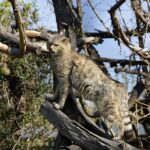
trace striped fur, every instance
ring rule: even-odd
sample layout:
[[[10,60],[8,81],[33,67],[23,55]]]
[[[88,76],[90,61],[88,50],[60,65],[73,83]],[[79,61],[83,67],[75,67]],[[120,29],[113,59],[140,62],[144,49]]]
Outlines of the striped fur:
[[[60,108],[63,108],[66,98],[68,95],[70,87],[72,86],[86,99],[92,100],[95,102],[98,109],[103,119],[110,131],[114,130],[114,138],[119,139],[123,137],[125,131],[131,131],[132,127],[128,113],[128,94],[126,88],[122,84],[111,79],[102,72],[99,68],[92,60],[87,57],[76,52],[71,49],[71,45],[68,38],[59,36],[54,40],[52,45],[49,41],[47,44],[47,48],[49,49],[51,56],[51,66],[58,80],[59,84],[57,90],[60,90],[55,93],[59,93],[59,100],[58,105],[59,103]],[[54,97],[58,97],[55,94]]]

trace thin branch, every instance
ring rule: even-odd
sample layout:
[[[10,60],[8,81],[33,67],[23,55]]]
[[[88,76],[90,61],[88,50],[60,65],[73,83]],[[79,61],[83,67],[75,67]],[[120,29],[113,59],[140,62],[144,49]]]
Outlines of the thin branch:
[[[132,91],[128,102],[129,104],[129,108],[130,110],[138,99],[141,94],[144,90],[145,89],[145,85],[141,80],[137,82]]]
[[[77,40],[77,44],[78,46],[86,44],[92,44],[97,43],[101,43],[104,41],[100,38],[102,37],[85,37],[81,38],[78,38]]]
[[[132,66],[137,65],[147,65],[147,64],[141,61],[135,61],[124,59],[114,59],[102,57],[100,58],[95,58],[93,59],[97,62],[107,62],[111,64],[113,66],[111,67],[116,66],[118,65],[116,64],[120,64],[122,66],[128,65]]]
[[[130,74],[141,75],[146,77],[150,75],[149,74],[144,72],[142,72],[135,70],[129,70],[126,68],[115,68],[115,72],[117,73],[121,72],[125,72]]]
[[[107,31],[111,33],[111,32],[107,26],[106,26],[104,22],[100,17],[98,13],[96,11],[91,1],[92,0],[88,0],[88,2],[94,13],[98,19],[105,28]]]
[[[135,29],[123,31],[128,37],[135,36],[144,35],[145,33],[149,33],[150,32],[150,28],[148,25],[146,29],[146,27],[141,28],[140,31],[136,28]],[[113,34],[109,32],[105,31],[95,30],[98,32],[85,32],[84,34],[87,36],[94,36],[92,37],[98,36],[99,37],[100,36],[102,38],[112,38],[117,39],[114,34]]]
[[[82,21],[82,17],[83,15],[82,11],[81,0],[77,0],[76,3],[77,1],[77,7],[78,15],[81,21]]]
[[[125,27],[126,31],[129,31],[128,27],[125,21],[125,19],[122,14],[121,8],[119,6],[119,12],[122,20]],[[118,0],[116,0],[116,1],[117,1]]]
[[[85,32],[84,34],[87,36],[99,37],[100,36],[102,38],[115,38],[115,37],[112,33],[105,31],[95,30],[98,32]]]

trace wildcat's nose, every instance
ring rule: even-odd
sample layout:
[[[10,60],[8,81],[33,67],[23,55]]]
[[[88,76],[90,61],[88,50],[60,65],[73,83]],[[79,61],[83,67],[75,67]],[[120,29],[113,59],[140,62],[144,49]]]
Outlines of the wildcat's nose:
[[[53,50],[54,48],[53,44],[52,46],[51,44],[50,49]]]
[[[48,42],[47,43],[47,49],[51,49],[52,43]]]

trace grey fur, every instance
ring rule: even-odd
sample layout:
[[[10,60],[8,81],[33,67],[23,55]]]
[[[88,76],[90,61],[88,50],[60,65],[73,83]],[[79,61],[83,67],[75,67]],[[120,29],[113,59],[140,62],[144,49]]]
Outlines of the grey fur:
[[[120,83],[116,81],[111,79],[103,73],[103,72],[92,60],[85,56],[80,54],[75,51],[71,49],[71,45],[69,39],[65,37],[61,36],[57,36],[52,42],[47,42],[47,48],[49,49],[51,56],[51,66],[57,78],[59,83],[56,91],[54,97],[58,97],[59,92],[59,102],[60,108],[63,108],[71,86],[77,90],[85,99],[94,100],[103,119],[107,125],[111,132],[115,128],[116,132],[114,136],[117,140],[124,136],[124,130],[133,130],[127,128],[129,127],[124,125],[124,121],[128,120],[130,124],[130,119],[128,115],[128,94],[126,88]],[[54,101],[54,98],[50,99]],[[116,129],[117,126],[117,131]]]

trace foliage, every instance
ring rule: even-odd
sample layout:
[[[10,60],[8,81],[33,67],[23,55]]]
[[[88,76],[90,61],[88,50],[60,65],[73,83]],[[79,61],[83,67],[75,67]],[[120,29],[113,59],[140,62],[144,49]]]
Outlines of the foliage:
[[[24,0],[21,0],[19,4],[21,13],[24,23],[26,27],[30,27],[35,24],[36,24],[39,18],[38,11],[38,9],[37,9],[35,4],[34,7],[33,7],[32,3],[25,3]],[[10,27],[8,26],[14,25],[14,18],[13,11],[12,11],[10,2],[7,0],[3,2],[0,2],[0,20],[1,24],[5,26],[6,27]],[[36,3],[33,0],[34,4]]]
[[[35,149],[45,149],[50,148],[49,142],[52,142],[49,138],[48,131],[53,128],[47,122],[43,118],[39,112],[39,108],[44,98],[43,97],[44,93],[51,90],[51,79],[50,68],[48,64],[49,60],[45,58],[42,58],[29,54],[20,59],[8,58],[7,63],[11,73],[7,76],[0,76],[0,149],[30,149],[28,148]],[[35,4],[33,8],[32,3],[26,3],[22,0],[20,2],[20,7],[23,19],[27,28],[38,22],[38,10]],[[14,16],[12,11],[11,6],[9,1],[0,2],[0,21],[5,27],[10,28],[10,27],[14,21]]]

